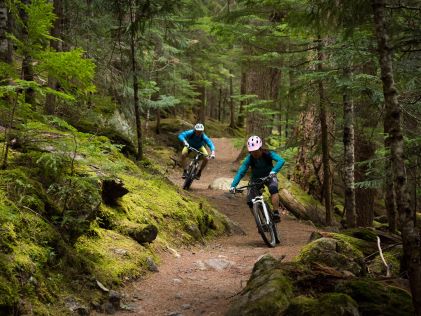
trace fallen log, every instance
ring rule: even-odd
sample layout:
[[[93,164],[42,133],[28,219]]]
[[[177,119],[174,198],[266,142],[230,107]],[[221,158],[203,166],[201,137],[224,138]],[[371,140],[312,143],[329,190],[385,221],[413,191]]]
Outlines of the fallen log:
[[[282,189],[279,191],[280,201],[287,210],[297,218],[303,220],[309,220],[316,224],[321,225],[325,225],[325,214],[324,209],[316,205],[311,204],[300,201],[291,194],[291,192],[286,189]],[[338,225],[335,221],[334,226]]]

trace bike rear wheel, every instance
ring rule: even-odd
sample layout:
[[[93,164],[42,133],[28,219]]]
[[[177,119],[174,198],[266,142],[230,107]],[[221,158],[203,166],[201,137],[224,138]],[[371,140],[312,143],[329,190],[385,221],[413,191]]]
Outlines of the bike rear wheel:
[[[188,190],[190,187],[195,177],[196,173],[196,166],[193,164],[191,164],[188,169],[186,178],[183,185],[183,189]]]
[[[253,213],[256,223],[258,230],[258,231],[266,245],[270,247],[275,247],[278,237],[277,239],[277,234],[275,225],[271,219],[270,220],[268,225],[266,222],[266,218],[264,213],[263,206],[261,203],[257,203],[253,205]],[[269,210],[268,208],[268,212],[270,212]]]

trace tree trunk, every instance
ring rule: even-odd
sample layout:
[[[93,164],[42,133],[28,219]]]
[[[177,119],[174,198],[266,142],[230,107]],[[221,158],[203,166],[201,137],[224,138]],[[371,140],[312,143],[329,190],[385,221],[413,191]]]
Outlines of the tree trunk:
[[[28,81],[33,81],[34,77],[32,63],[32,56],[30,56],[29,52],[25,49],[23,56],[22,63],[22,70],[21,79]],[[29,43],[28,17],[27,13],[24,9],[20,9],[19,12],[20,17],[23,23],[22,34],[22,38],[24,43]],[[25,102],[33,106],[34,106],[34,96],[35,98],[34,90],[30,88],[25,90]],[[26,5],[30,5],[31,0],[22,0],[22,3]]]
[[[374,213],[374,202],[376,194],[376,189],[372,188],[364,188],[358,187],[355,193],[356,199],[357,226],[364,227],[371,227],[373,223]],[[360,131],[355,136],[355,159],[358,163],[370,160],[374,157],[376,149],[375,143]],[[356,182],[363,182],[369,180],[366,175],[369,170],[368,164],[357,164],[355,171],[355,178]]]
[[[51,34],[53,37],[61,39],[62,35],[62,29],[63,9],[63,5],[62,0],[54,0],[54,13],[57,18],[54,22],[53,27],[51,31]],[[47,93],[46,98],[44,111],[47,114],[51,115],[55,113],[56,103],[56,99],[55,95]],[[50,42],[50,46],[56,51],[62,51],[61,42],[57,40],[52,39]],[[55,90],[57,89],[57,82],[54,78],[49,75],[48,78],[48,87]]]
[[[200,94],[200,103],[199,114],[197,118],[197,121],[203,124],[205,123],[206,115],[206,87],[204,86],[200,86],[199,85],[198,90]]]
[[[134,104],[135,118],[137,137],[138,152],[137,153],[136,160],[140,160],[143,159],[142,133],[141,120],[139,104],[139,100],[138,91],[139,90],[138,83],[137,73],[136,50],[136,45],[135,41],[136,37],[136,31],[134,25],[134,14],[132,4],[130,4],[131,33],[130,40],[131,56],[133,86],[134,100]]]
[[[244,127],[244,117],[245,119],[244,110],[244,106],[246,102],[244,100],[240,100],[240,105],[238,117],[238,123],[237,123],[239,127]],[[242,96],[247,94],[246,86],[247,78],[247,73],[243,70],[241,74],[240,93]]]
[[[323,82],[321,79],[318,83],[319,97],[319,115],[321,127],[322,160],[323,164],[323,191],[324,201],[326,213],[326,225],[332,225],[332,180],[330,166],[330,152],[328,135],[327,116],[327,109],[325,97],[325,92]],[[322,73],[323,69],[323,65],[321,64],[325,61],[325,56],[322,50],[323,46],[322,40],[319,37],[318,54],[318,61],[317,70]]]
[[[391,139],[390,135],[391,125],[392,122],[385,116],[384,123],[384,129],[385,137],[384,141],[385,153],[385,170],[384,174],[385,198],[385,204],[388,220],[389,230],[391,233],[395,233],[397,229],[397,216],[396,199],[393,180],[393,176],[392,163],[390,155],[390,145]]]
[[[233,79],[230,75],[229,82],[229,94],[230,94],[229,98],[230,108],[230,125],[228,125],[232,128],[236,128],[235,119],[235,106],[233,96],[234,92],[233,91]]]
[[[295,82],[293,73],[290,69],[288,72],[289,86],[286,106],[285,119],[285,126],[284,130],[285,140],[286,144],[288,142],[289,132],[288,134],[289,124],[289,120],[290,116],[291,116],[289,112],[291,108],[291,105],[293,105],[294,99],[293,95],[294,83]]]
[[[279,77],[280,72],[276,69],[266,67],[263,65],[253,65],[247,75],[247,86],[246,84],[247,93],[257,95],[260,100],[276,100],[277,98]],[[249,111],[247,115],[246,128],[248,135],[257,135],[263,139],[264,139],[271,134],[270,118],[256,111]]]
[[[421,238],[420,233],[415,224],[415,211],[411,208],[407,186],[407,180],[403,156],[404,144],[401,125],[401,110],[399,105],[393,76],[392,55],[386,28],[385,9],[386,4],[384,0],[372,0],[372,4],[374,13],[374,21],[376,34],[378,45],[378,54],[381,71],[381,77],[383,84],[383,90],[386,110],[385,115],[386,119],[390,120],[391,126],[389,133],[394,183],[399,221],[403,241],[404,259],[408,272],[414,307],[416,315],[421,315]]]
[[[349,95],[349,89],[347,88],[343,95],[344,117],[344,129],[343,133],[344,153],[344,176],[345,192],[344,211],[345,209],[347,227],[352,228],[356,226],[356,213],[355,198],[354,175],[354,165],[355,161],[354,146],[354,105]],[[344,70],[344,76],[348,81],[351,75],[349,67]]]
[[[220,86],[219,90],[218,105],[218,121],[221,122],[222,106],[222,89]]]
[[[12,48],[10,42],[6,36],[6,35],[10,30],[10,17],[8,13],[8,9],[6,5],[6,1],[4,0],[0,0],[0,61],[10,64],[12,63]]]

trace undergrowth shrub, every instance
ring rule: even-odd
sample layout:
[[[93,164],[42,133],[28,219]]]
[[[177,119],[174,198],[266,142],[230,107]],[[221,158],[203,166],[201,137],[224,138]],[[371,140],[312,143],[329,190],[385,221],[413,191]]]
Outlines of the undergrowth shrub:
[[[62,211],[61,215],[54,219],[60,226],[63,232],[72,244],[77,240],[77,238],[85,233],[89,230],[90,223],[96,218],[101,201],[100,186],[98,180],[92,177],[86,178],[82,178],[75,176],[66,176],[62,182],[53,184],[48,188],[47,193],[51,196]]]

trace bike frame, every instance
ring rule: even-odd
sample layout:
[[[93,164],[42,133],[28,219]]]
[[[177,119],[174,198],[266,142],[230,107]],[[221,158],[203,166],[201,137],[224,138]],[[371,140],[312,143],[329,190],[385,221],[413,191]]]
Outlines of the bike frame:
[[[251,182],[247,185],[239,188],[234,191],[234,193],[238,192],[242,192],[246,189],[256,188],[258,194],[253,198],[251,199],[252,207],[251,209],[257,225],[259,234],[260,234],[264,242],[270,247],[274,247],[276,243],[280,243],[276,227],[276,223],[274,223],[269,212],[269,208],[267,203],[264,198],[263,193],[263,189],[266,182],[270,176],[262,178],[255,182]],[[267,230],[262,226],[267,226],[269,230]],[[267,231],[270,235],[266,235]],[[250,192],[247,193],[250,194]]]
[[[195,157],[191,160],[190,164],[195,164],[197,168],[198,166],[198,164],[201,159],[201,156],[204,156],[205,158],[209,157],[196,149],[192,147],[189,147],[188,149],[196,153]]]
[[[269,225],[271,221],[270,222],[270,218],[268,210],[265,202],[264,199],[263,195],[259,195],[252,199],[252,201],[253,205],[258,203],[262,204],[262,206],[264,213],[266,222],[265,224]]]

